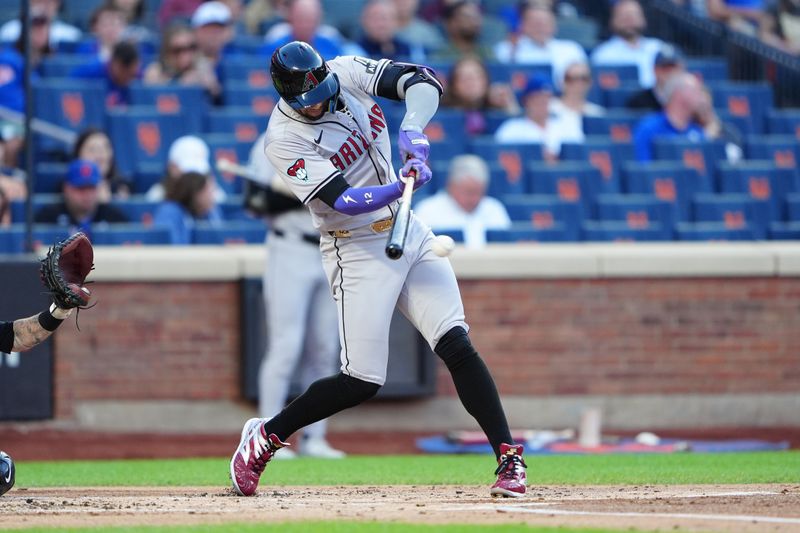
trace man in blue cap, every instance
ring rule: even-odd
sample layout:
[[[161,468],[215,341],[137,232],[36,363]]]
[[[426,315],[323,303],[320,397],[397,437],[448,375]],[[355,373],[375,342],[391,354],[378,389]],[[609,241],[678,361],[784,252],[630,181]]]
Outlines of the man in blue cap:
[[[543,144],[543,156],[548,160],[557,160],[562,143],[583,143],[584,135],[580,124],[576,121],[564,120],[558,116],[551,115],[549,108],[553,93],[553,88],[548,78],[542,75],[535,74],[528,81],[520,96],[520,101],[524,110],[524,116],[509,119],[502,123],[495,134],[495,141],[501,144]]]
[[[117,208],[112,205],[99,203],[98,188],[101,179],[100,172],[95,163],[85,160],[75,160],[70,164],[62,187],[63,202],[42,207],[36,214],[35,223],[55,224],[70,227],[70,232],[82,231],[90,235],[91,225],[99,223],[124,223],[129,222],[128,218]]]

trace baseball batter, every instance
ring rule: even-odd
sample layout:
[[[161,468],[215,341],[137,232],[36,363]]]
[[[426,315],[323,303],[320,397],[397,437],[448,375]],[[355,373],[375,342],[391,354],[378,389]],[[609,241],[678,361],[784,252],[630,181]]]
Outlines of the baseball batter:
[[[292,193],[276,175],[264,152],[265,133],[256,140],[250,153],[249,168],[270,190],[266,209],[270,231],[267,241],[267,266],[263,281],[265,306],[269,333],[267,350],[259,371],[259,412],[261,417],[272,417],[282,409],[288,396],[291,378],[302,358],[300,377],[303,388],[333,372],[339,349],[337,330],[337,310],[329,291],[327,280],[320,263],[319,234],[313,226],[308,209]],[[321,420],[304,428],[299,450],[302,455],[331,459],[344,457],[345,453],[331,447],[325,438],[327,420]],[[291,457],[291,450],[287,449],[280,453],[283,458]]]
[[[461,402],[485,432],[498,458],[497,480],[490,490],[493,495],[522,496],[527,489],[522,445],[514,445],[496,387],[487,368],[469,340],[459,289],[449,261],[430,251],[434,237],[429,228],[412,216],[403,257],[393,262],[383,252],[403,185],[393,171],[389,133],[385,116],[374,96],[405,101],[406,113],[400,127],[399,146],[404,163],[401,175],[416,174],[415,187],[422,186],[432,178],[427,163],[430,147],[423,130],[436,111],[443,90],[431,70],[423,66],[351,56],[339,57],[327,64],[311,46],[296,41],[278,48],[272,56],[270,70],[273,82],[281,97],[269,120],[265,150],[271,164],[300,201],[309,206],[320,235],[323,264],[338,311],[342,365],[339,374],[314,382],[309,389],[269,421],[249,420],[229,466],[234,488],[241,495],[253,495],[265,466],[290,435],[301,428],[373,397],[386,379],[389,328],[396,305],[425,338],[450,371]]]

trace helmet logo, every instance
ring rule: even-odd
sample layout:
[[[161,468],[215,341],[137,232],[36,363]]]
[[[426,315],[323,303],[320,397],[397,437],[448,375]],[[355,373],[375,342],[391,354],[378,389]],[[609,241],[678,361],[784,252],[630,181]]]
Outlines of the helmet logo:
[[[302,92],[306,92],[318,86],[321,81],[317,80],[312,71],[306,73],[302,89]]]
[[[305,163],[304,159],[300,158],[295,161],[287,170],[287,174],[292,177],[294,177],[301,181],[308,181],[308,177],[307,172],[305,168]]]

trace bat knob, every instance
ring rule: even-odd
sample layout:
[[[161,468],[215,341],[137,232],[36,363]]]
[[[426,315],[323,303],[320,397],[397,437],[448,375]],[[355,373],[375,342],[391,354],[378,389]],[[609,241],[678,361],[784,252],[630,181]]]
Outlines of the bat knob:
[[[403,248],[395,244],[391,244],[386,246],[385,250],[386,256],[390,259],[394,260],[398,260],[403,254]]]

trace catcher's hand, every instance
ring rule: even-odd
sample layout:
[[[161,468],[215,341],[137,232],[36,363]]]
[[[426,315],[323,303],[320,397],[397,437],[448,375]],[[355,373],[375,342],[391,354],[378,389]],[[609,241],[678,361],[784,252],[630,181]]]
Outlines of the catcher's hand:
[[[63,241],[55,244],[41,261],[40,270],[41,280],[51,295],[56,306],[62,309],[83,308],[87,307],[90,301],[91,293],[85,285],[85,279],[93,268],[93,247],[87,236],[81,231]]]

